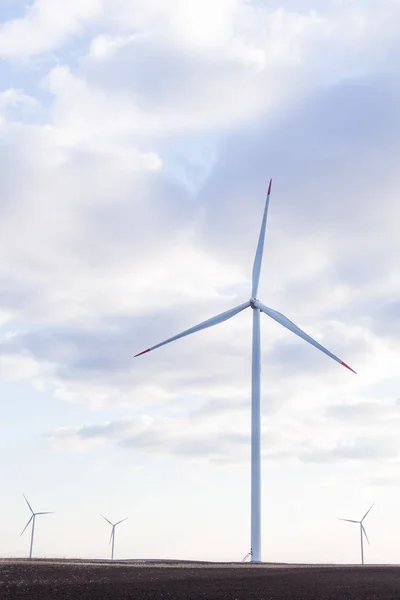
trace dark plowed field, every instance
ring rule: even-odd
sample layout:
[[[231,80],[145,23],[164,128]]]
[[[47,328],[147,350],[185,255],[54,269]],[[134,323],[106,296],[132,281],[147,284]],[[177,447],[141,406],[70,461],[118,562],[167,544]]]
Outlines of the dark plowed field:
[[[155,600],[163,599],[186,600],[338,600],[400,600],[400,567],[307,567],[231,565],[190,564],[186,563],[156,564],[105,563],[29,561],[0,561],[0,600]]]

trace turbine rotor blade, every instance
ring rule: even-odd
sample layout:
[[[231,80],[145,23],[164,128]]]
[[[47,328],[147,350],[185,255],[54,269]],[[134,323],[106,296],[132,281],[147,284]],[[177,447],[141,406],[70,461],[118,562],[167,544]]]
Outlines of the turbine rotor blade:
[[[264,305],[257,300],[253,304],[254,306],[259,309],[274,320],[318,349],[334,360],[354,373],[357,373],[339,358],[328,350],[307,334],[285,316],[281,313]]]
[[[370,543],[365,529],[362,523],[361,522],[361,526],[363,534],[364,534],[367,541],[370,546]]]
[[[34,518],[34,514],[32,514],[29,520],[23,530],[21,534],[20,533],[20,537],[21,537],[33,519]]]
[[[37,515],[41,515],[54,514],[54,511],[49,511],[51,512],[46,511],[48,512],[38,512],[33,514]]]
[[[121,523],[127,520],[129,518],[127,517],[117,522],[115,525],[116,526]]]
[[[134,357],[137,357],[167,344],[196,332],[218,324],[223,322],[233,317],[250,306],[250,301],[249,301],[213,317],[178,334],[143,351],[135,355]]]
[[[341,518],[338,520],[340,520],[353,523],[359,523],[357,524],[361,523],[359,521],[346,519]]]
[[[369,513],[373,507],[374,506],[374,502],[362,518],[361,520],[361,524],[363,521]]]
[[[100,516],[104,519],[112,526],[114,525],[112,524],[111,521],[108,520],[105,516],[101,515]]]
[[[253,265],[252,278],[252,297],[254,298],[257,296],[260,274],[262,262],[267,219],[269,203],[272,182],[271,178],[269,185],[266,199],[261,228],[255,257]]]
[[[34,514],[34,512],[28,500],[24,494],[23,495],[23,496],[32,514]]]

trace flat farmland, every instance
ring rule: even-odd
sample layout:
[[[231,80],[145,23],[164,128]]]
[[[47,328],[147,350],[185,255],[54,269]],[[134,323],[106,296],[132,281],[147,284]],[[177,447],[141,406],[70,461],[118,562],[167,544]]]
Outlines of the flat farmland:
[[[105,561],[39,560],[4,560],[0,560],[0,596],[1,600],[150,600],[166,599],[255,600],[400,600],[400,566],[311,566],[266,564],[258,565],[149,561],[124,561],[112,563]]]

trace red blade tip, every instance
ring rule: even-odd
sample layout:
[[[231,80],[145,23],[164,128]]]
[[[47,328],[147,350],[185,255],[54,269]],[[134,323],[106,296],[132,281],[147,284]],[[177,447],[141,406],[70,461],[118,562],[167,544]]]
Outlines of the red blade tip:
[[[341,362],[341,365],[345,367],[354,373],[357,374],[356,371],[355,371],[348,365],[344,362]]]
[[[133,356],[136,357],[137,357],[142,355],[150,351],[150,347],[149,349],[147,349]]]
[[[272,179],[270,179],[268,190],[268,191],[267,195],[269,196],[271,191],[272,181]]]

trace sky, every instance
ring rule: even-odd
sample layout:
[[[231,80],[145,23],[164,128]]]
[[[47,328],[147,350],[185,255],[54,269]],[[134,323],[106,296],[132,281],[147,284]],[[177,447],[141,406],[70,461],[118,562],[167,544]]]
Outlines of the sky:
[[[115,558],[169,558],[240,561],[250,549],[250,389],[251,312],[133,360],[133,354],[248,299],[251,291],[251,272],[269,178],[273,181],[259,297],[264,304],[284,313],[358,372],[354,375],[265,316],[262,320],[262,544],[264,561],[351,563],[359,561],[358,526],[337,519],[358,519],[376,502],[365,523],[371,546],[364,551],[368,563],[398,563],[400,480],[400,374],[399,175],[400,125],[400,2],[393,0],[264,1],[260,0],[147,0],[2,0],[0,8],[0,403],[0,479],[0,556],[27,556],[30,535],[19,536],[30,514],[22,496],[25,492],[35,511],[55,511],[36,520],[35,556],[108,558],[110,529],[100,514],[113,521],[129,517],[116,531]]]

